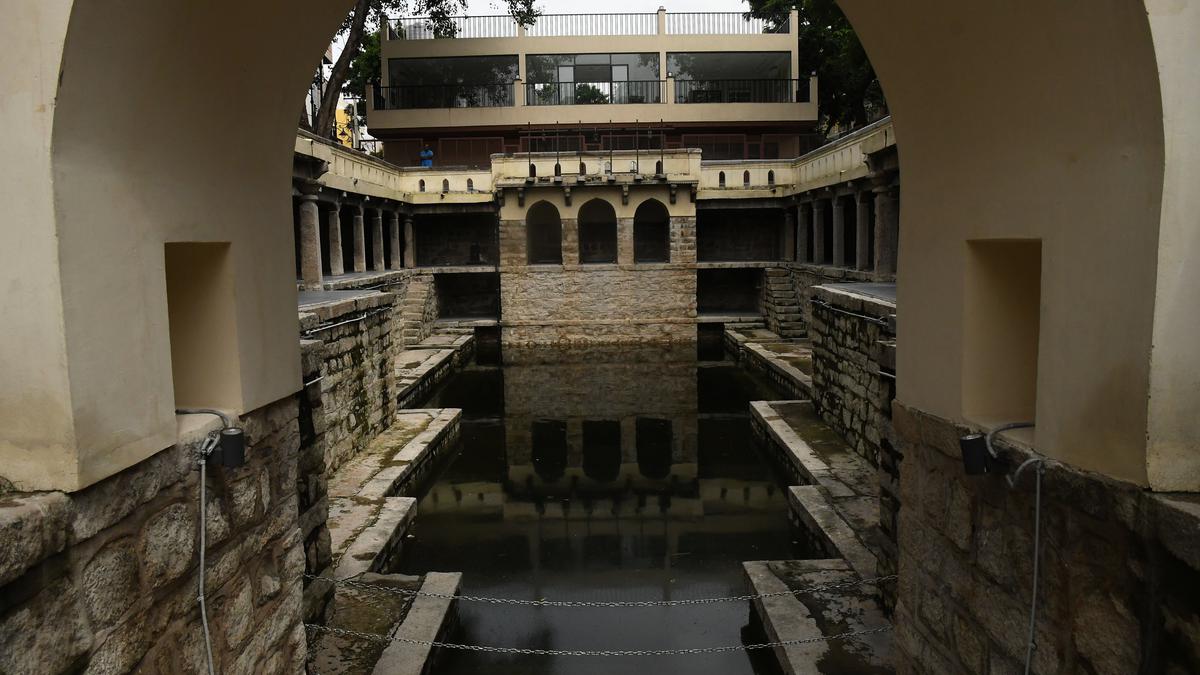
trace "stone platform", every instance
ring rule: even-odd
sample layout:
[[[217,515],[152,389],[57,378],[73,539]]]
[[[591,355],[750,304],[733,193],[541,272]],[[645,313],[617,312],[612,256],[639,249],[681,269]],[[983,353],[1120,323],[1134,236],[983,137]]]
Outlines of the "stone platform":
[[[874,600],[874,588],[870,586],[850,587],[758,598],[753,602],[768,639],[773,642],[818,638],[885,627],[890,624]],[[820,641],[774,648],[783,671],[789,675],[885,675],[891,673],[892,636],[890,631],[858,637]],[[854,581],[858,575],[843,560],[794,560],[790,561],[760,561],[743,563],[750,590],[756,595],[775,593]]]
[[[418,344],[401,351],[395,358],[395,370],[397,381],[399,408],[405,408],[422,399],[438,384],[457,368],[471,361],[474,354],[475,340],[473,333],[462,333],[449,330],[430,336]]]
[[[785,339],[765,328],[747,328],[727,327],[725,331],[725,343],[728,349],[733,352],[744,367],[764,373],[788,394],[798,399],[809,399],[812,394],[812,348],[809,339]]]
[[[864,578],[876,577],[879,546],[879,490],[876,470],[849,448],[817,415],[809,401],[751,402],[753,428],[756,434],[780,461],[781,465],[790,469],[799,485],[789,489],[789,500],[795,521],[809,535],[806,543],[813,557],[835,557],[845,559],[854,571]]]

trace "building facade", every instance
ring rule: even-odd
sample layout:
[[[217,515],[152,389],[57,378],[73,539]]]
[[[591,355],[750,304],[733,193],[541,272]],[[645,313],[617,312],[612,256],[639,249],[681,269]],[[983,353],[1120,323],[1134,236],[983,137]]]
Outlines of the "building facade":
[[[662,9],[653,14],[542,15],[533,26],[521,27],[505,16],[463,17],[454,22],[454,36],[436,35],[425,18],[401,19],[386,26],[381,43],[381,82],[370,99],[368,121],[373,135],[384,141],[386,159],[402,166],[416,165],[424,148],[433,150],[435,165],[486,167],[492,153],[700,148],[709,159],[794,158],[815,146],[816,78],[799,73],[795,17],[779,27],[738,13],[668,13]]]

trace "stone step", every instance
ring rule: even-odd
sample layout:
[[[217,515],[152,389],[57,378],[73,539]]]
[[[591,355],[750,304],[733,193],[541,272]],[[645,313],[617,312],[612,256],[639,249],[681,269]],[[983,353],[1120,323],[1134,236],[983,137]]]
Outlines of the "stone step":
[[[375,675],[421,675],[428,672],[428,664],[433,648],[427,644],[438,640],[449,627],[452,621],[452,611],[455,600],[443,596],[457,596],[461,585],[461,573],[430,572],[426,576],[420,588],[421,595],[414,598],[407,614],[395,634],[396,640],[387,645],[371,672]]]
[[[335,562],[332,573],[334,578],[347,578],[370,572],[387,572],[399,559],[401,544],[416,513],[416,499],[407,497],[389,497],[369,501],[351,497],[336,497],[330,499],[328,523]]]

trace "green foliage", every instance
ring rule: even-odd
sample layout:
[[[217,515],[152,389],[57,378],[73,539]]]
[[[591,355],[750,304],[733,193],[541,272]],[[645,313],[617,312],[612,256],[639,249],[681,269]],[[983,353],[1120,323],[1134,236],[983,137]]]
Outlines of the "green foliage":
[[[609,102],[609,97],[604,92],[594,85],[580,83],[575,86],[575,104],[603,104]]]
[[[786,20],[791,9],[796,9],[799,17],[799,77],[815,72],[819,79],[819,107],[824,130],[862,126],[886,110],[886,102],[874,70],[854,30],[834,0],[749,0],[751,16],[767,19],[779,24]]]
[[[378,32],[369,32],[363,37],[360,49],[350,62],[349,69],[346,80],[342,88],[344,94],[351,97],[365,98],[372,84],[381,81],[381,66],[380,37]]]

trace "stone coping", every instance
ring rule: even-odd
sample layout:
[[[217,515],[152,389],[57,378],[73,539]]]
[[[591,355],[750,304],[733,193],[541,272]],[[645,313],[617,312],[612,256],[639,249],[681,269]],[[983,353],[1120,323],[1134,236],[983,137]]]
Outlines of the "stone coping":
[[[810,273],[831,281],[839,280],[882,283],[895,281],[895,275],[885,274],[878,274],[872,271],[805,262],[784,262],[780,264],[788,267],[794,271]]]
[[[417,510],[416,499],[408,497],[388,497],[378,500],[369,500],[352,497],[338,497],[330,499],[328,521],[334,563],[332,576],[337,579],[345,579],[369,572],[385,572],[389,557],[396,551],[415,517]]]
[[[870,586],[849,587],[797,594],[788,594],[756,599],[753,603],[769,641],[800,640],[873,629],[888,625],[888,620],[873,599],[875,588]],[[775,649],[781,668],[790,675],[863,675],[891,673],[892,637],[890,631],[856,638],[792,645]],[[742,563],[752,594],[780,593],[813,586],[851,582],[858,576],[841,560],[796,560],[792,561],[754,561]]]
[[[377,272],[354,272],[325,278],[322,285],[325,290],[350,290],[361,289],[367,286],[378,286],[402,283],[414,273],[414,269],[409,268]]]
[[[396,494],[405,484],[417,465],[424,461],[427,455],[437,448],[461,418],[461,409],[407,409],[397,413],[388,429],[373,439],[366,449],[343,464],[329,481],[328,493],[331,498],[350,497],[366,500],[379,500]]]
[[[403,621],[392,636],[417,641],[429,642],[436,641],[453,622],[453,611],[456,600],[443,597],[433,597],[421,594],[414,599]],[[384,650],[372,672],[378,675],[421,675],[429,671],[428,662],[433,653],[431,646],[392,641]],[[421,593],[455,596],[460,592],[462,573],[431,572],[426,574],[420,589]]]
[[[347,586],[336,586],[327,625],[331,627],[386,636],[393,636],[410,613],[413,596]],[[366,675],[372,672],[387,646],[383,643],[321,631],[311,634],[309,645],[309,671],[323,675]],[[356,580],[368,584],[401,590],[419,591],[423,583],[422,578],[401,575],[367,573]]]
[[[812,297],[826,302],[834,307],[884,320],[896,315],[896,306],[894,302],[869,293],[856,291],[853,284],[838,284],[836,285],[824,285],[812,287]]]
[[[864,578],[876,576],[877,565],[879,490],[877,471],[855,453],[830,429],[825,425],[807,401],[751,402],[752,420],[763,430],[768,441],[780,449],[806,485],[789,488],[789,501],[793,510],[810,532],[821,537],[830,552],[837,552]]]
[[[392,306],[395,301],[395,295],[391,293],[377,292],[372,292],[365,294],[358,294],[344,298],[333,298],[327,302],[301,306],[299,316],[300,328],[302,332],[312,330],[343,317],[354,314]]]
[[[739,359],[752,368],[764,371],[790,394],[802,398],[812,397],[812,353],[811,342],[807,339],[787,340],[764,328],[744,329],[726,328],[725,343],[737,351]]]

